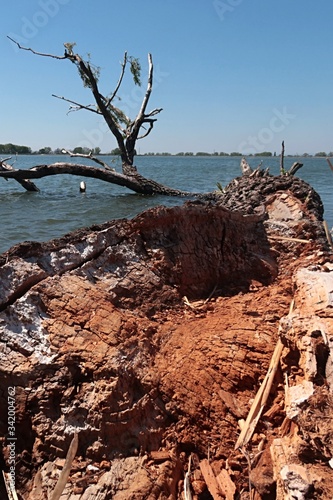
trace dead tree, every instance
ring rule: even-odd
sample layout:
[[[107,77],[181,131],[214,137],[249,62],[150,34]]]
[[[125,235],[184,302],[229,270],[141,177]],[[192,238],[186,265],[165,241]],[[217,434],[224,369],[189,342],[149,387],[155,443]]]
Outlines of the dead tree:
[[[153,67],[152,56],[148,53],[148,75],[146,91],[139,111],[135,119],[131,119],[120,109],[115,104],[118,92],[123,81],[126,69],[129,65],[135,85],[141,85],[141,68],[138,59],[131,57],[125,52],[118,81],[114,90],[108,95],[102,94],[98,84],[99,69],[73,51],[75,44],[71,43],[65,43],[65,53],[61,56],[38,52],[30,48],[24,47],[14,40],[7,37],[21,49],[32,52],[33,54],[59,60],[68,60],[76,66],[84,86],[90,89],[94,98],[95,104],[85,105],[63,97],[53,96],[70,103],[70,111],[87,110],[102,116],[117,142],[121,154],[122,166],[122,173],[119,173],[92,155],[74,155],[88,158],[95,162],[99,163],[99,167],[88,166],[65,162],[56,163],[52,165],[40,165],[27,170],[16,170],[2,161],[0,171],[0,177],[14,178],[24,187],[29,190],[39,190],[29,180],[57,174],[67,174],[98,178],[113,183],[124,186],[140,194],[162,194],[172,196],[179,196],[191,194],[184,191],[173,189],[141,176],[134,165],[135,147],[138,140],[148,136],[152,130],[158,113],[162,112],[162,108],[156,108],[147,112],[147,108],[153,85]]]

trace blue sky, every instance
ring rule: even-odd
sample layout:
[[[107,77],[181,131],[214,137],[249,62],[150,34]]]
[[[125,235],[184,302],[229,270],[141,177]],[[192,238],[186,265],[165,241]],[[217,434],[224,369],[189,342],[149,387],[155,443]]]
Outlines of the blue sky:
[[[150,108],[163,107],[151,135],[137,144],[140,152],[220,151],[250,153],[281,150],[281,141],[285,140],[286,154],[328,152],[333,150],[332,124],[333,106],[333,38],[332,34],[333,0],[279,0],[139,0],[1,0],[0,32],[1,73],[0,86],[0,142],[28,145],[37,150],[43,146],[72,148],[76,146],[99,147],[106,153],[117,145],[97,115],[83,111],[67,114],[68,104],[52,97],[52,93],[86,104],[92,103],[89,91],[83,88],[75,67],[70,62],[38,57],[28,52],[17,50],[6,37],[10,35],[24,45],[41,52],[63,54],[63,42],[77,42],[76,50],[83,56],[90,52],[92,61],[101,68],[101,92],[106,94],[113,90],[118,78],[124,51],[141,59],[144,83],[147,67],[147,53],[152,52],[155,69],[155,82]],[[119,94],[128,113],[134,116],[138,109],[143,89],[133,88],[128,80]]]

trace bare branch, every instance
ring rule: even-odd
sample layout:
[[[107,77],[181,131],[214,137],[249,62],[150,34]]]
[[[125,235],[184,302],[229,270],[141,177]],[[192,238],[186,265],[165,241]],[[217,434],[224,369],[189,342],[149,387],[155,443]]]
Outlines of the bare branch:
[[[152,130],[154,125],[154,123],[156,120],[157,119],[153,119],[149,120],[145,120],[145,122],[149,122],[149,127],[147,131],[142,135],[137,137],[138,140],[143,138],[147,137]]]
[[[146,93],[143,100],[141,108],[138,115],[139,118],[143,117],[151,94],[153,81],[153,66],[152,57],[150,53],[149,52],[148,57],[149,69],[147,87]]]
[[[54,97],[60,100],[63,100],[67,102],[76,106],[78,111],[79,110],[84,109],[98,114],[102,114],[101,113],[99,110],[92,108],[93,104],[85,105],[83,105],[72,100],[66,98],[62,96],[58,96],[54,94],[52,94],[52,97]],[[70,112],[71,111],[74,111],[74,108],[71,110],[71,106],[70,108]]]
[[[52,54],[42,53],[36,51],[30,48],[25,47],[20,45],[19,43],[9,36],[7,34],[7,38],[13,42],[15,44],[16,44],[19,49],[31,52],[36,55],[53,58],[60,60],[66,59],[68,56],[66,52],[64,56],[57,56]]]
[[[2,166],[2,164],[10,160],[11,158],[12,160],[12,156],[2,159],[0,159],[0,166]]]
[[[162,108],[156,108],[149,113],[145,115],[145,117],[149,117],[154,116],[159,113],[164,109]]]
[[[63,148],[62,152],[67,154],[71,157],[80,157],[88,159],[93,161],[102,166],[107,170],[115,172],[115,169],[112,168],[107,164],[98,158],[92,155],[92,151],[91,150],[89,154],[78,153],[74,153],[68,150],[64,149]]]
[[[108,99],[106,103],[106,106],[107,108],[115,97],[121,85],[124,75],[127,62],[127,50],[124,55],[124,59],[122,64],[121,62],[122,69],[118,82],[114,91],[110,97]]]

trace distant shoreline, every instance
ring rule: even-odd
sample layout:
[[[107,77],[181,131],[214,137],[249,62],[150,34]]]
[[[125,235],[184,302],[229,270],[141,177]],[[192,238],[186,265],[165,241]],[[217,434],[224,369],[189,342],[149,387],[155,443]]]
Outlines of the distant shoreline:
[[[179,157],[186,158],[184,157],[193,158],[209,157],[216,158],[216,157],[223,158],[243,157],[248,158],[278,158],[282,155],[264,154],[234,154],[225,154],[221,155],[212,153],[202,154],[195,153],[191,154],[184,154],[162,153],[140,153],[135,156],[142,157]],[[0,153],[0,161],[1,159],[1,155],[22,156],[57,156],[62,157],[69,156],[68,154],[58,153],[53,152],[47,153],[32,152],[30,153]],[[283,156],[286,158],[295,158],[299,159],[310,158],[323,159],[332,158],[333,154],[331,155],[312,155],[308,154],[304,155],[291,154]],[[99,153],[94,156],[110,156],[119,157],[119,154],[105,153]]]

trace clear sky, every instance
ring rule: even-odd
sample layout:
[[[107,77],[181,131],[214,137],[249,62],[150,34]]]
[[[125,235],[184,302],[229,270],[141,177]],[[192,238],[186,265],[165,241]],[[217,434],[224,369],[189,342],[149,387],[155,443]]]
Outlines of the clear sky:
[[[147,70],[147,53],[152,52],[155,68],[155,83],[150,105],[163,108],[150,136],[138,143],[139,152],[217,151],[251,153],[266,151],[280,151],[283,138],[286,145],[286,154],[328,152],[333,150],[332,124],[333,108],[333,0],[323,0],[157,0],[2,0],[0,10],[0,42],[1,64],[0,95],[0,143],[11,143],[30,146],[36,151],[43,146],[73,148],[77,146],[100,147],[105,153],[116,147],[115,139],[106,131],[101,119],[95,114],[84,111],[67,114],[68,104],[52,97],[52,93],[86,104],[92,103],[89,91],[83,88],[76,69],[70,62],[38,57],[28,52],[18,50],[7,38],[8,34],[24,45],[41,52],[63,54],[63,42],[76,42],[77,52],[84,56],[90,52],[92,62],[101,67],[101,92],[107,95],[116,84],[124,51],[140,59],[145,77]],[[134,116],[138,109],[144,89],[132,88],[128,81],[119,94],[127,113]]]

